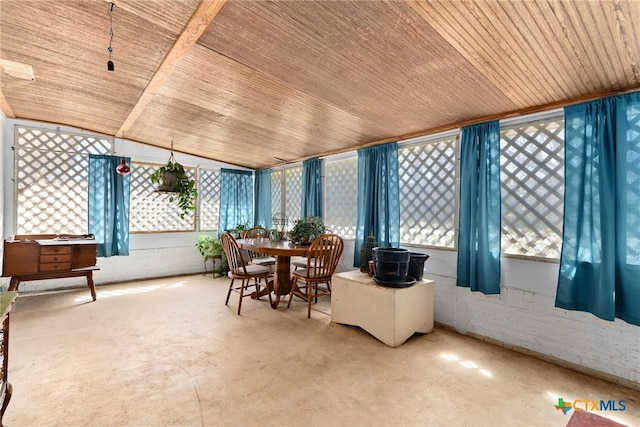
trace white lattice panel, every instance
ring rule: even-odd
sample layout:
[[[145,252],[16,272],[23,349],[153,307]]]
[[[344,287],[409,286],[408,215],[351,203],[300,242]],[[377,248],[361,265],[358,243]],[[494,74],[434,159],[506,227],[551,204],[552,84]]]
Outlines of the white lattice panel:
[[[286,194],[286,207],[285,212],[290,224],[301,217],[302,178],[302,166],[288,168],[284,171]]]
[[[625,161],[626,176],[624,176],[628,192],[625,194],[627,207],[625,226],[627,230],[626,247],[627,258],[626,260],[627,264],[640,265],[640,230],[640,198],[640,106],[636,105],[627,109],[627,116],[629,124],[628,136],[631,140],[628,149]]]
[[[278,170],[272,170],[271,179],[272,211],[272,227],[282,231],[288,230],[290,225],[288,218],[285,213],[286,209],[282,195],[283,193],[284,177],[284,173],[282,169]]]
[[[284,207],[282,205],[282,196],[283,174],[283,170],[272,170],[271,177],[272,212],[272,216],[276,214],[284,211]]]
[[[170,201],[171,194],[156,192],[157,184],[151,182],[150,176],[161,165],[151,165],[132,162],[131,182],[130,233],[143,232],[184,231],[191,231],[195,230],[194,214],[186,215],[184,219],[180,218],[180,209],[175,201]],[[196,174],[195,168],[185,167],[185,171],[193,178]]]
[[[32,234],[63,233],[82,234],[88,232],[88,154],[109,154],[112,149],[113,139],[20,126],[15,126],[15,175],[16,197],[15,217],[17,234]]]
[[[501,174],[502,196],[502,253],[554,259],[559,259],[562,241],[562,230],[564,175],[564,122],[561,118],[537,123],[524,124],[501,129]]]
[[[402,243],[439,247],[455,248],[456,174],[456,141],[455,136],[443,139],[399,148],[400,201],[401,231],[400,239]]]
[[[220,170],[212,170],[200,169],[199,199],[200,213],[200,222],[199,229],[203,231],[210,231],[217,230],[219,225],[220,188]]]
[[[358,189],[357,185],[358,169],[358,161],[357,156],[347,158],[329,161],[325,161],[324,195],[325,217],[325,224],[328,229],[346,239],[355,239],[357,215],[357,199]]]

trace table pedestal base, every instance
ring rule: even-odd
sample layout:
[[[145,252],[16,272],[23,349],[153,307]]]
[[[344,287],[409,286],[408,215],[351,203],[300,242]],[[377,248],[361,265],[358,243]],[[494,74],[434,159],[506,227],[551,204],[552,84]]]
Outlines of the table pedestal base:
[[[292,285],[290,266],[290,257],[282,256],[278,256],[276,259],[275,271],[273,280],[268,282],[266,288],[257,293],[252,293],[250,298],[255,299],[268,294],[272,309],[276,309],[278,306],[282,296],[290,293]],[[271,292],[274,292],[274,298],[271,297]]]

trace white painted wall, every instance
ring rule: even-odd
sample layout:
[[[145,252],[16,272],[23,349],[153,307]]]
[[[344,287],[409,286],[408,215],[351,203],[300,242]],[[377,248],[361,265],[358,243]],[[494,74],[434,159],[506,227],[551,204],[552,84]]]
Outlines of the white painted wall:
[[[413,251],[430,254],[425,266],[425,277],[436,281],[435,321],[454,327],[459,332],[483,336],[506,344],[523,348],[640,384],[640,328],[618,320],[614,322],[603,321],[588,313],[569,311],[553,307],[559,266],[554,263],[537,262],[506,258],[502,259],[502,276],[501,295],[487,296],[455,286],[456,268],[456,252],[408,248]],[[94,274],[97,285],[113,282],[203,272],[203,261],[194,246],[199,232],[179,233],[135,234],[131,236],[131,256],[125,257],[99,258],[100,271]],[[0,116],[3,125],[0,139],[3,149],[0,167],[4,182],[3,209],[4,238],[13,234],[13,157],[12,150],[14,121]],[[121,140],[116,140],[116,154],[129,156],[138,161],[164,163],[168,157],[167,151]],[[74,286],[86,286],[83,279],[26,282],[21,285],[21,291],[39,291]],[[176,153],[177,160],[188,166],[219,167],[226,165]],[[340,271],[352,269],[354,241],[346,241]],[[62,128],[69,131],[78,130]]]
[[[628,324],[620,319],[611,322],[602,320],[589,313],[554,308],[558,270],[558,263],[538,262],[509,258],[502,258],[501,279],[501,294],[488,296],[455,285],[457,252],[407,248],[412,251],[426,253],[431,257],[425,262],[425,277],[436,281],[435,321],[455,328],[459,333],[479,335],[508,345],[522,348],[600,372],[640,384],[640,327]]]

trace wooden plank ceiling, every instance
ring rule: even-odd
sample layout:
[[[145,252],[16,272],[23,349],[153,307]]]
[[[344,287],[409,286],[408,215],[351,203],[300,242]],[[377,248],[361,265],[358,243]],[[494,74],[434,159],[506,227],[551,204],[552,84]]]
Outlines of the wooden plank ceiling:
[[[0,59],[32,65],[36,80],[24,81],[1,72],[0,104],[6,117],[68,125],[168,149],[173,139],[175,150],[254,169],[264,168],[473,123],[557,106],[601,96],[640,88],[640,2],[618,0],[594,1],[329,1],[113,0],[113,72],[107,71],[110,2],[97,0],[0,0]]]

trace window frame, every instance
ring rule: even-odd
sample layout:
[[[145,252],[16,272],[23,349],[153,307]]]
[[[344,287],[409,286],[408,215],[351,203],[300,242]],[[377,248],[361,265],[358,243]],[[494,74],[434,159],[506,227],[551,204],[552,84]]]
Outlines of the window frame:
[[[192,215],[191,228],[187,229],[174,229],[152,230],[147,230],[133,231],[131,228],[131,224],[133,215],[130,209],[130,218],[129,233],[130,235],[139,234],[155,234],[170,233],[191,232],[195,232],[199,231],[198,226],[198,211],[200,200],[200,194],[196,199],[196,208]],[[155,169],[162,167],[164,164],[153,162],[139,161],[131,160],[132,175],[135,168],[139,165],[147,167],[152,167]],[[199,192],[199,168],[196,166],[183,165],[187,172],[191,170],[193,171],[193,176],[196,182],[196,188]],[[165,208],[175,203],[167,200]],[[133,205],[133,195],[134,191],[132,190],[130,200],[131,205]],[[132,189],[135,185],[132,179]],[[158,209],[162,209],[163,207],[159,205]],[[156,186],[156,184],[150,184],[150,186]]]
[[[533,125],[537,123],[559,120],[563,122],[563,126],[561,132],[564,133],[564,124],[565,118],[563,109],[555,109],[524,116],[520,116],[500,121],[500,131],[501,135],[500,140],[501,147],[503,142],[502,133],[505,128],[515,127],[520,126]],[[502,201],[501,203],[501,257],[504,258],[516,259],[529,261],[559,264],[563,240],[562,230],[560,230],[560,246],[558,258],[543,257],[534,255],[518,254],[504,253],[502,241],[504,236],[502,222],[504,211]],[[561,196],[561,203],[564,211],[564,184]],[[563,140],[561,150],[565,156],[564,140]],[[503,186],[502,177],[501,178],[501,196]],[[501,175],[503,170],[501,163],[500,171]],[[561,168],[564,170],[564,163]],[[501,158],[502,156],[502,147],[501,149]],[[564,173],[562,179],[564,180]]]
[[[453,209],[454,213],[453,226],[453,246],[451,247],[424,244],[408,243],[402,241],[402,234],[400,243],[402,246],[446,251],[453,252],[457,252],[458,235],[459,229],[459,175],[460,153],[460,129],[456,128],[448,131],[440,132],[435,134],[408,139],[398,142],[398,150],[418,145],[434,144],[446,139],[454,138],[454,205]],[[402,222],[399,227],[402,229]],[[400,171],[400,165],[399,163],[399,173]]]
[[[54,154],[59,153],[63,153],[73,156],[81,156],[85,158],[87,163],[86,170],[88,170],[88,162],[89,154],[103,154],[114,155],[115,145],[115,138],[113,137],[96,133],[90,133],[74,130],[63,129],[59,126],[53,128],[29,124],[17,123],[13,125],[13,144],[12,148],[13,154],[12,189],[13,193],[12,198],[13,202],[12,215],[12,223],[15,234],[32,234],[32,232],[21,232],[20,216],[20,184],[22,181],[19,175],[23,172],[19,164],[23,159],[19,154],[20,150],[41,152]],[[51,134],[55,135],[54,139],[63,135],[68,138],[73,138],[76,143],[68,145],[75,148],[72,150],[59,149],[59,150],[39,147],[35,146],[31,147],[27,144],[20,143],[21,138],[25,138],[23,130],[29,132],[35,131],[46,135]],[[87,149],[87,144],[83,145],[78,144],[82,141],[90,140],[88,139],[107,141],[110,147],[105,147],[105,151]],[[83,233],[88,232],[88,209],[84,221],[86,228]],[[41,211],[55,206],[48,204]],[[86,182],[88,188],[88,173],[87,171]],[[47,230],[46,232],[50,233],[54,230]],[[73,230],[68,230],[67,232],[73,232]],[[48,135],[49,139],[53,138]]]

